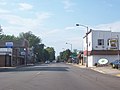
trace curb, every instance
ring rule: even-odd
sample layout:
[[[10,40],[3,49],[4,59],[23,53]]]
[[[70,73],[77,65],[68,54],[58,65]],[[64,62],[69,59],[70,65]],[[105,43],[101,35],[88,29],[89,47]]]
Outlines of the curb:
[[[120,78],[120,73],[116,74],[110,74],[105,71],[97,69],[98,68],[91,68],[93,67],[89,68],[90,69],[103,74],[115,76]],[[87,68],[84,66],[78,65],[70,63],[65,63],[67,64],[75,66],[81,68]]]
[[[77,64],[69,63],[65,63],[67,64],[78,67],[82,68],[86,68],[86,66]]]
[[[101,70],[99,70],[92,68],[89,69],[102,73],[105,74],[107,73]]]

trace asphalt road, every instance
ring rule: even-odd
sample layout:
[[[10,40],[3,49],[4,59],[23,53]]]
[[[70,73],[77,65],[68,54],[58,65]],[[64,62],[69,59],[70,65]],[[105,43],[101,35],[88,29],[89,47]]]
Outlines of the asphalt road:
[[[79,68],[74,66],[61,63],[57,63],[59,64],[47,64],[32,66],[19,68],[13,69],[7,69],[0,72],[0,90],[120,90],[120,78],[114,76],[102,74],[98,72],[96,72],[90,69],[83,68]]]

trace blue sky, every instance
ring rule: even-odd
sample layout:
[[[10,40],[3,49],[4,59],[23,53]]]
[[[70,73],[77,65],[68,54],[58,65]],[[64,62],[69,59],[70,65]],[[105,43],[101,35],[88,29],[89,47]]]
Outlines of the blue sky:
[[[119,14],[120,7],[120,0],[0,0],[0,24],[2,27],[4,35],[5,34],[13,35],[18,36],[20,32],[25,32],[32,31],[32,33],[41,38],[43,43],[47,46],[54,47],[56,51],[56,55],[57,55],[62,51],[66,49],[70,49],[70,45],[65,42],[72,44],[74,50],[75,49],[82,50],[82,38],[85,34],[86,32],[86,28],[80,27],[76,27],[75,24],[77,23],[88,26],[90,28],[97,30],[104,30],[119,31],[120,29],[120,12]]]

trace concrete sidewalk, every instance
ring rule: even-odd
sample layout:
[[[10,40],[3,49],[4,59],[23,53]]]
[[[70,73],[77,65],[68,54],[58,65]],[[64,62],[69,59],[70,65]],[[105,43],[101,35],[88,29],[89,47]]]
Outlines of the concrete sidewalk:
[[[2,72],[8,70],[15,69],[17,67],[0,67],[0,72]]]
[[[88,67],[81,65],[77,64],[73,64],[71,65],[76,66],[82,68],[86,68],[91,69],[98,72],[105,74],[107,74],[115,76],[120,77],[120,69],[114,69],[110,66],[98,67]]]
[[[33,66],[35,64],[29,64],[25,65],[21,65],[17,66],[5,67],[0,67],[0,72],[7,70],[11,70],[12,69],[24,67]]]
[[[100,73],[112,75],[120,77],[120,69],[114,69],[110,66],[107,66],[103,67],[91,67],[92,70],[100,72]]]

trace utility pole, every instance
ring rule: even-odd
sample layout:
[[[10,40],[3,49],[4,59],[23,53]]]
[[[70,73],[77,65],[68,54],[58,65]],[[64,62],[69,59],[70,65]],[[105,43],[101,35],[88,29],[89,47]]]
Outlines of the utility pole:
[[[76,26],[81,26],[86,28],[87,29],[86,36],[86,67],[88,67],[88,28],[89,30],[88,26],[79,24],[76,24]]]
[[[71,53],[72,51],[72,44],[70,43],[65,43],[71,45]]]
[[[117,42],[118,54],[118,60],[120,60],[119,49],[119,36],[117,34]]]

